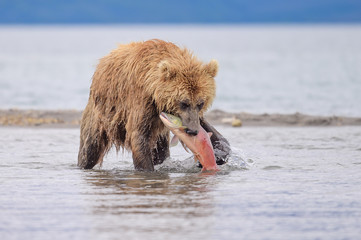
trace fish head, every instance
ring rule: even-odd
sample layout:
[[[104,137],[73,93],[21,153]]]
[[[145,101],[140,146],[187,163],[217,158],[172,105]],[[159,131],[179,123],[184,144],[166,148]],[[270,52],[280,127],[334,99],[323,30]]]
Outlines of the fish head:
[[[178,117],[174,116],[174,115],[163,112],[160,114],[160,118],[165,125],[169,128],[174,129],[184,129],[185,127],[183,125],[182,120]]]

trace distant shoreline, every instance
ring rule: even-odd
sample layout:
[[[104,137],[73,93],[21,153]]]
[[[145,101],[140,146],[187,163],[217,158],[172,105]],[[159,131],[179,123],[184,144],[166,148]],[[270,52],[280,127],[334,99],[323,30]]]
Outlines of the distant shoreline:
[[[312,126],[361,126],[361,117],[330,116],[324,116],[301,114],[303,113],[284,114],[274,113],[270,114],[266,113],[262,114],[255,114],[243,112],[237,113],[231,113],[225,112],[221,110],[214,110],[205,115],[207,120],[212,123],[216,125],[223,124],[231,125],[234,120],[237,119],[241,120],[243,126],[305,126],[303,127]]]
[[[254,114],[242,112],[238,113],[231,113],[220,110],[213,110],[205,114],[205,117],[211,124],[227,126],[242,126],[246,127],[251,126],[298,126],[302,127],[313,126],[361,126],[361,117],[328,116],[322,116],[308,115],[299,113],[289,114]],[[10,109],[3,110],[0,110],[0,127],[38,127],[61,128],[79,128],[82,112],[78,110],[32,110]]]

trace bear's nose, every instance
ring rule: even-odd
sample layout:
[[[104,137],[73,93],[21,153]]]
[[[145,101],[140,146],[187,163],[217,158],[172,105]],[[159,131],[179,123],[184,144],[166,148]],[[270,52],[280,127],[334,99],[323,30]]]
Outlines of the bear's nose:
[[[188,128],[184,131],[187,133],[187,134],[195,136],[198,134],[198,130],[192,130]]]

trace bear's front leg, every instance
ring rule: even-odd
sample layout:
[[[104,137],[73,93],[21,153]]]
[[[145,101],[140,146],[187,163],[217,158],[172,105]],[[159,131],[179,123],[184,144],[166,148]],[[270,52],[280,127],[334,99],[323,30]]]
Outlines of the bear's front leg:
[[[149,133],[145,133],[135,132],[132,135],[131,146],[132,156],[135,169],[141,171],[154,171],[154,166],[152,158],[152,144],[150,141]]]
[[[164,160],[170,156],[169,145],[169,134],[168,134],[164,136],[160,136],[157,141],[157,144],[155,149],[153,149],[153,161],[154,165],[161,164],[165,161]]]
[[[216,163],[219,165],[226,163],[228,158],[231,153],[231,150],[230,145],[227,139],[225,138],[212,126],[203,118],[201,118],[200,121],[200,125],[204,128],[206,132],[212,132],[212,136],[210,137],[215,154],[216,159]]]

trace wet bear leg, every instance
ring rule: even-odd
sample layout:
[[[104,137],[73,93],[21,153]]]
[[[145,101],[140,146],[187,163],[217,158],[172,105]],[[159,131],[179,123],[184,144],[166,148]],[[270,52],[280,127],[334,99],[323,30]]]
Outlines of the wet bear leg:
[[[154,167],[152,159],[152,150],[150,141],[149,132],[141,133],[137,131],[136,131],[132,133],[131,148],[133,161],[135,169],[141,171],[154,171]]]
[[[206,132],[212,132],[211,140],[214,150],[216,159],[216,163],[219,165],[226,163],[228,158],[231,153],[231,150],[230,145],[227,139],[225,138],[212,126],[203,118],[201,118],[200,121],[201,126],[205,129]]]
[[[101,163],[105,154],[108,144],[108,139],[106,134],[105,131],[97,131],[97,134],[81,133],[86,135],[86,137],[82,136],[81,135],[81,140],[80,147],[78,155],[78,166],[85,169],[92,169],[96,164]]]
[[[109,147],[109,143],[107,135],[105,131],[98,128],[99,124],[95,124],[95,120],[93,112],[90,110],[89,103],[83,113],[82,117],[80,135],[80,144],[78,156],[78,166],[85,169],[91,169],[97,164],[102,162],[104,154]]]
[[[156,148],[153,151],[153,161],[154,165],[160,164],[164,162],[164,160],[170,156],[169,145],[169,137],[167,136],[162,136],[158,139]]]

